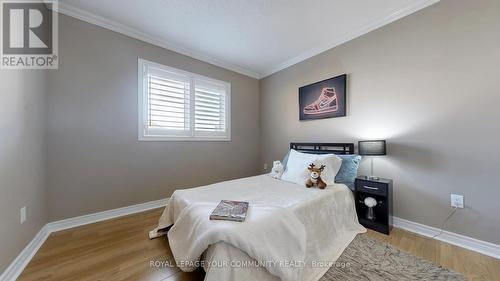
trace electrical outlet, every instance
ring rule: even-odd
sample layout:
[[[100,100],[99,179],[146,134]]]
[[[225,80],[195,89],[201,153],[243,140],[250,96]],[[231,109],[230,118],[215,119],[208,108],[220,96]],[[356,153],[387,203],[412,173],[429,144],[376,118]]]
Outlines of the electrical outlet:
[[[460,208],[464,208],[464,197],[463,195],[451,194],[451,206],[453,207]]]
[[[20,210],[20,223],[23,224],[26,220],[26,207],[22,207]]]
[[[268,166],[267,162],[266,164],[265,162],[263,166],[264,170],[267,170]]]

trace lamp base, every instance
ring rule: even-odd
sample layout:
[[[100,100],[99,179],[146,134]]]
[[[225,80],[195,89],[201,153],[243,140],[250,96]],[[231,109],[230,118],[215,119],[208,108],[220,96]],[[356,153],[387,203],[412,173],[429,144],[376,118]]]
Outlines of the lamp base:
[[[371,221],[375,221],[376,217],[375,218],[373,207],[369,207],[367,210],[366,217],[366,219]]]
[[[366,179],[373,180],[379,180],[379,177],[373,176],[373,157],[371,157],[371,163],[370,176],[366,176]]]

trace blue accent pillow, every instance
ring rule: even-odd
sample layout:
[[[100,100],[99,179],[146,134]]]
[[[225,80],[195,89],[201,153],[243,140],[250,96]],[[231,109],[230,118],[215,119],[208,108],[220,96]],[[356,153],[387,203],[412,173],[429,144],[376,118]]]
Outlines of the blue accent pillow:
[[[357,176],[357,172],[361,158],[361,156],[356,154],[352,155],[336,155],[342,159],[342,163],[339,171],[335,178],[335,183],[341,183],[347,185],[350,189],[354,190],[354,183]]]

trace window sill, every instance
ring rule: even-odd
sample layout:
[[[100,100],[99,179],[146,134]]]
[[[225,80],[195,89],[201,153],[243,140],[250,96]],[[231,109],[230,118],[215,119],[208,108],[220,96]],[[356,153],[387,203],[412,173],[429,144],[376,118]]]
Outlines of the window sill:
[[[224,142],[231,141],[230,137],[182,137],[160,136],[139,136],[138,141],[143,142]]]

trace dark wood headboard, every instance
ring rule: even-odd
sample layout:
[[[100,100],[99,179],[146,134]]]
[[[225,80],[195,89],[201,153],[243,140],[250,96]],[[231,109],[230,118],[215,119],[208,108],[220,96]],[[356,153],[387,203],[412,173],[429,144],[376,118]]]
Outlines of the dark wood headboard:
[[[315,154],[354,154],[354,143],[290,143],[290,148],[301,152]]]

